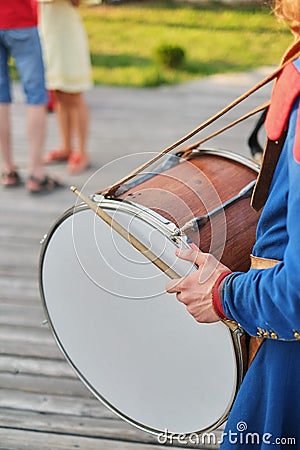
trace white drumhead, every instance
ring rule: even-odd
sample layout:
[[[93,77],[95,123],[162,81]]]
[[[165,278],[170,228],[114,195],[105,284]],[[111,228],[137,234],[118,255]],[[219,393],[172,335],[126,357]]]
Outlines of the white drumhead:
[[[229,329],[221,323],[208,325],[196,323],[176,297],[165,292],[168,277],[112,230],[88,208],[80,207],[74,214],[68,213],[52,231],[45,244],[41,265],[41,287],[44,304],[56,338],[65,355],[78,374],[96,396],[114,411],[129,422],[149,432],[193,433],[209,429],[224,419],[232,403],[237,388],[237,373],[235,353]],[[141,240],[166,261],[183,277],[192,269],[191,264],[175,258],[176,245],[167,234],[163,226],[161,228],[147,220],[147,216],[137,208],[135,213],[116,203],[116,208],[104,203],[104,208]]]

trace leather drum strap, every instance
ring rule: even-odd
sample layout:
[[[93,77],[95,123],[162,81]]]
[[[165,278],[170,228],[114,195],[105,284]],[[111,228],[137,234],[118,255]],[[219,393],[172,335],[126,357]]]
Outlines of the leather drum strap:
[[[272,259],[263,258],[250,255],[251,261],[251,269],[264,269],[271,268],[278,264],[279,262],[278,260]],[[261,337],[258,337],[250,336],[248,352],[248,369],[251,364],[258,351],[265,339]]]
[[[251,206],[258,212],[264,205],[267,199],[273,175],[286,138],[287,131],[286,129],[277,141],[268,140],[264,150],[261,168],[256,184],[254,188],[251,200]],[[299,39],[289,48],[288,48],[281,61],[282,68],[292,60],[299,56],[300,40]]]
[[[268,140],[266,146],[264,150],[262,163],[261,167],[256,184],[254,188],[251,200],[251,206],[258,212],[264,205],[267,199],[269,192],[270,187],[277,163],[283,147],[285,141],[286,135],[285,131],[282,136],[276,141]]]

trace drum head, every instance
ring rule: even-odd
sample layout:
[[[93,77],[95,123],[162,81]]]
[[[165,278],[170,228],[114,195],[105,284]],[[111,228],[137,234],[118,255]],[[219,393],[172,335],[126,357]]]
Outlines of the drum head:
[[[54,227],[44,244],[41,259],[41,292],[47,315],[57,341],[64,354],[82,380],[97,397],[121,417],[142,429],[154,433],[190,433],[206,431],[224,421],[231,406],[237,389],[237,372],[235,351],[229,330],[221,323],[207,325],[196,323],[176,297],[165,292],[168,277],[112,230],[89,209],[81,205],[66,214]],[[164,224],[154,220],[138,207],[127,207],[120,202],[103,202],[102,207],[146,244],[182,276],[195,269],[191,264],[175,258],[175,247],[185,244],[173,242]]]

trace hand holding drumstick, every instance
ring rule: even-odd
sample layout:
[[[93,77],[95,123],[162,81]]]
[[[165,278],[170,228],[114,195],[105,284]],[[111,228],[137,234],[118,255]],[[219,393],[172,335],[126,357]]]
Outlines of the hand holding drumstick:
[[[216,303],[213,298],[213,292],[216,287],[216,282],[231,272],[230,270],[216,259],[213,255],[201,252],[193,243],[190,249],[184,250],[180,249],[176,250],[176,256],[188,261],[194,262],[199,267],[196,271],[183,278],[169,281],[166,288],[168,293],[175,293],[178,300],[186,305],[188,312],[194,317],[197,322],[204,323],[211,323],[219,321],[224,318],[217,313]]]

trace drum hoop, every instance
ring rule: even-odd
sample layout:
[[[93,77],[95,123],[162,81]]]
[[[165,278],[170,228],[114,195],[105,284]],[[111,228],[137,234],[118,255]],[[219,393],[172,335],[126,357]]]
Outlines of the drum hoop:
[[[251,159],[241,155],[228,150],[223,149],[207,148],[204,149],[198,148],[191,150],[186,158],[180,151],[176,153],[171,155],[172,157],[177,156],[178,160],[176,165],[175,163],[173,167],[177,167],[175,166],[191,160],[202,155],[209,155],[222,157],[229,160],[234,161],[252,170],[258,174],[260,170],[260,166],[256,162]],[[108,196],[107,197],[105,193],[97,192],[94,197],[105,198],[118,198],[118,194],[123,194],[130,189],[140,185],[141,184],[157,175],[161,174],[163,166],[157,170],[152,172],[146,172],[145,177],[140,177],[141,173],[137,174],[135,178],[129,183],[125,183],[119,186],[113,196]]]
[[[130,201],[127,198],[126,200],[115,198],[114,199],[106,198],[98,194],[93,195],[93,200],[105,209],[110,209],[108,210],[117,209],[121,211],[121,212],[130,213],[133,215],[138,217],[145,222],[149,222],[152,226],[160,228],[165,234],[172,234],[177,228],[175,224],[171,221],[165,218],[158,213],[149,208],[137,203]],[[181,236],[181,241],[185,242],[186,240],[185,236]]]
[[[39,278],[42,303],[47,322],[50,328],[57,345],[69,364],[82,382],[97,399],[106,407],[120,418],[136,428],[155,436],[161,436],[168,430],[162,430],[153,428],[139,422],[125,414],[113,405],[95,389],[82,373],[69,356],[68,353],[58,335],[49,313],[43,290],[42,281],[42,267],[43,257],[49,241],[53,233],[51,233],[47,239],[42,243],[43,247],[43,255],[40,261],[40,274]],[[227,420],[232,406],[235,400],[238,391],[241,384],[246,370],[243,359],[243,347],[241,341],[244,331],[240,328],[233,332],[228,327],[228,331],[231,336],[233,349],[236,361],[236,371],[235,390],[231,400],[228,404],[226,409],[221,417],[207,428],[184,433],[185,438],[196,435],[201,436],[201,435],[215,430]],[[182,438],[182,433],[173,432],[165,435],[167,438],[178,439]],[[80,205],[80,210],[88,210],[89,208],[85,205]],[[55,227],[51,230],[54,232],[57,227]],[[65,219],[71,216],[69,215],[64,217]],[[225,328],[227,328],[225,324],[223,324]],[[64,219],[59,222],[62,223]]]
[[[42,238],[41,243],[42,246],[39,261],[39,287],[42,304],[48,325],[60,350],[70,365],[83,383],[100,402],[115,414],[128,423],[143,431],[156,436],[161,436],[164,430],[158,430],[142,424],[122,413],[99,393],[94,388],[72,361],[57,334],[49,313],[43,289],[43,262],[49,242],[58,227],[67,219],[75,213],[90,209],[85,203],[80,203],[66,210],[57,220],[52,226],[47,234]],[[169,237],[176,226],[172,222],[167,220],[159,214],[150,209],[135,203],[124,200],[106,198],[98,194],[94,194],[95,201],[101,201],[102,205],[109,209],[116,209],[116,203],[122,211],[129,213],[139,212],[139,218],[162,230],[170,240],[174,242],[174,238]],[[236,362],[236,371],[235,392],[231,401],[228,405],[222,416],[214,423],[205,429],[185,433],[185,437],[200,435],[215,430],[226,421],[244,376],[246,369],[243,359],[243,347],[241,339],[245,332],[240,328],[234,331],[228,329],[232,339],[232,344]],[[197,150],[196,148],[188,159],[200,156],[202,154],[220,156],[240,163],[257,172],[259,171],[259,166],[249,159],[226,150],[214,149]],[[180,236],[176,238],[176,242],[180,242],[184,247],[189,248],[188,244],[185,237]],[[182,438],[182,434],[171,433],[173,439]]]
[[[187,161],[202,155],[210,155],[223,157],[230,160],[237,162],[247,167],[257,173],[259,173],[260,169],[260,165],[251,159],[239,154],[224,149],[220,149],[208,148],[202,149],[193,149],[190,154],[188,158],[184,159]]]

